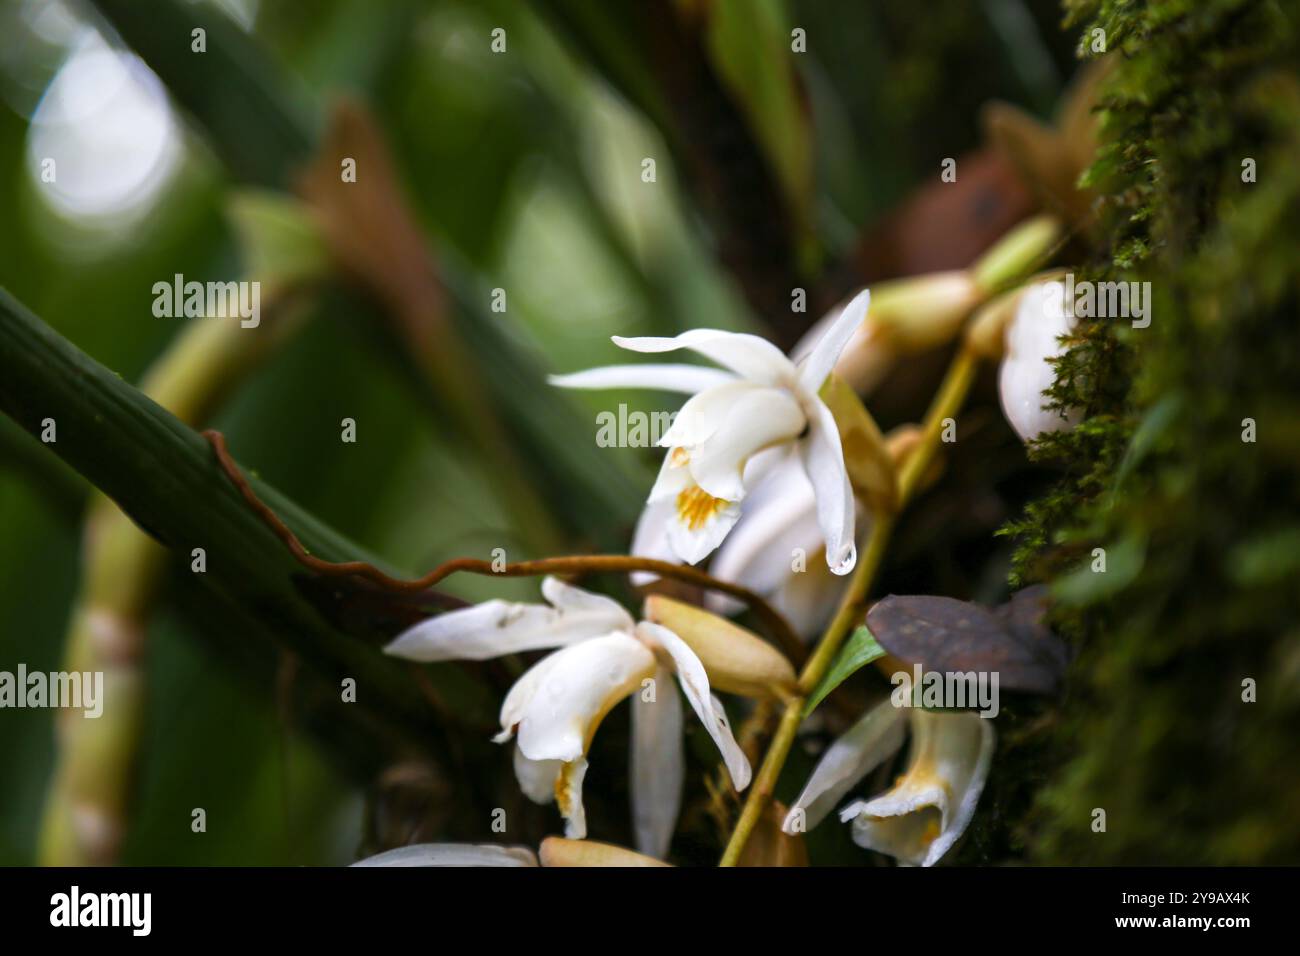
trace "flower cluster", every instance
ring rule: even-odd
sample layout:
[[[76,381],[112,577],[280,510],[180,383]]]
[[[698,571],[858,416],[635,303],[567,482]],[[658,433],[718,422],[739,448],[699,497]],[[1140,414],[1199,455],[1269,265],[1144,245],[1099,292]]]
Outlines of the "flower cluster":
[[[796,349],[797,362],[754,335],[701,328],[675,337],[614,338],[616,346],[645,354],[690,349],[719,366],[653,363],[609,366],[552,378],[558,386],[586,389],[644,387],[689,395],[660,443],[666,452],[635,533],[634,554],[695,565],[714,553],[710,574],[768,597],[802,634],[812,635],[826,623],[857,557],[858,534],[894,505],[901,465],[922,439],[920,427],[906,426],[883,437],[837,369],[861,385],[864,370],[909,352],[945,343],[966,330],[961,347],[968,355],[1001,360],[1000,392],[1008,420],[1024,440],[1069,423],[1042,409],[1041,393],[1051,382],[1053,358],[1068,330],[1057,282],[1039,281],[992,300],[983,291],[990,268],[902,282],[888,289],[877,312],[865,290],[817,326],[813,337]],[[497,743],[513,742],[515,773],[523,793],[538,803],[557,803],[568,839],[543,846],[543,857],[589,865],[662,859],[667,854],[681,802],[684,773],[682,696],[714,743],[736,791],[745,790],[753,773],[714,691],[790,704],[802,699],[793,667],[771,644],[725,618],[740,607],[735,599],[709,593],[702,608],[652,592],[638,619],[610,598],[548,576],[541,585],[546,604],[493,600],[425,620],[396,637],[386,651],[418,661],[471,660],[549,649],[520,676],[503,701]],[[972,713],[902,710],[888,701],[871,711],[827,749],[800,796],[773,828],[793,836],[817,824],[870,773],[911,743],[906,767],[893,787],[868,799],[851,800],[839,811],[857,843],[911,865],[933,865],[950,849],[970,822],[990,765],[995,737],[991,722]],[[624,698],[632,701],[630,761],[633,828],[641,856],[601,844],[579,844],[587,832],[582,793],[592,739],[605,716]],[[491,865],[535,865],[530,849],[431,845],[380,855],[374,865],[441,865],[465,860]],[[1040,239],[1056,235],[1034,224]]]

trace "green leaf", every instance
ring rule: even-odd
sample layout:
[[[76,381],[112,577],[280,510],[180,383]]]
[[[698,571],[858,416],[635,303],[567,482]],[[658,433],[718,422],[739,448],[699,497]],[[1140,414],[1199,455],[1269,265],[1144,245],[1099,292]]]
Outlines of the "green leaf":
[[[147,63],[189,113],[238,185],[286,190],[317,147],[320,108],[261,44],[218,12],[195,9],[183,0],[159,0],[146,6],[127,0],[94,0],[101,15]],[[475,373],[484,379],[509,435],[527,457],[525,474],[542,477],[550,503],[569,529],[606,548],[613,546],[609,528],[635,520],[639,499],[631,472],[591,443],[554,440],[588,426],[580,404],[545,384],[545,371],[538,358],[520,349],[514,329],[485,321],[480,303],[486,301],[471,265],[457,260],[448,248],[439,253],[440,274],[458,308],[457,329],[476,359]],[[371,299],[345,292],[354,323],[374,330],[379,347],[417,391],[441,432],[463,442],[480,434],[479,424],[449,408],[436,383]],[[245,233],[250,225],[262,231],[259,252],[274,254],[285,268],[311,267],[311,234],[294,224],[291,202],[272,210],[264,196],[260,205],[238,207],[236,223]],[[206,28],[208,53],[198,57],[190,52],[190,30]],[[518,516],[528,513],[524,493],[497,493]],[[528,488],[510,469],[498,478],[500,487]],[[515,152],[529,146],[523,131],[511,130]],[[475,139],[477,161],[482,164],[483,143]],[[449,209],[439,208],[434,219],[445,219]],[[481,207],[473,216],[485,220]]]
[[[807,717],[838,685],[859,669],[883,656],[887,653],[877,642],[866,626],[862,625],[856,630],[845,644],[835,662],[811,694],[805,707],[803,716]]]
[[[721,3],[709,6],[707,45],[711,58],[727,88],[746,115],[757,140],[772,165],[801,226],[812,219],[813,169],[811,119],[803,104],[803,97],[791,54],[791,34],[784,5],[771,0],[746,5]]]
[[[382,654],[377,647],[427,611],[417,608],[399,623],[379,615],[396,609],[360,603],[367,594],[345,587],[339,578],[323,579],[306,573],[275,534],[249,506],[219,466],[207,441],[163,408],[71,344],[0,287],[0,410],[33,436],[40,436],[47,420],[57,424],[57,439],[42,444],[109,497],[144,531],[188,564],[192,548],[204,547],[208,566],[200,582],[245,614],[335,685],[346,676],[371,689],[357,703],[385,723],[387,731],[417,747],[438,739],[444,712],[459,714],[469,723],[490,724],[494,707],[487,689],[454,667],[413,668]],[[394,571],[254,476],[249,478],[261,499],[293,529],[308,552],[330,561],[364,560]]]

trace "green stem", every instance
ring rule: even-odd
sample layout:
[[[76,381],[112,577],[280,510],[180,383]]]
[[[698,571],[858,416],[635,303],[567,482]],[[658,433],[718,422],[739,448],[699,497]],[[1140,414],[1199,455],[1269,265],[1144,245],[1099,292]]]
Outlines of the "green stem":
[[[189,573],[191,548],[205,548],[207,567],[199,582],[259,620],[327,681],[357,680],[357,707],[380,719],[389,732],[420,750],[439,737],[440,714],[451,712],[467,723],[491,725],[496,706],[487,690],[458,667],[414,667],[376,653],[373,646],[391,639],[392,631],[354,602],[357,592],[319,587],[248,506],[217,463],[208,442],[170,413],[64,339],[0,288],[0,410],[37,437],[46,418],[57,421],[57,441],[45,445],[109,497],[139,527],[183,561],[184,573]],[[291,526],[307,549],[328,560],[378,560],[265,484],[251,478],[259,496]]]
[[[775,734],[753,783],[720,863],[727,867],[736,865],[774,790],[796,736],[807,697],[826,673],[862,612],[872,584],[881,564],[897,515],[915,495],[921,479],[937,451],[944,428],[944,420],[955,415],[967,395],[977,367],[977,356],[963,348],[953,360],[925,418],[920,442],[900,467],[898,508],[895,513],[876,515],[865,547],[835,615],[800,674],[796,694],[787,701]]]
[[[78,710],[59,713],[55,769],[42,824],[39,858],[42,865],[101,865],[115,862],[126,827],[128,803],[144,713],[145,682],[142,668],[145,635],[159,578],[165,565],[165,550],[143,533],[107,498],[98,493],[92,498],[83,543],[84,582],[73,609],[65,652],[66,671],[104,674],[104,706],[101,716],[91,720]],[[194,424],[204,420],[260,359],[297,329],[303,314],[282,296],[269,302],[268,322],[255,333],[232,322],[202,320],[185,330],[148,372],[141,389],[183,421]]]

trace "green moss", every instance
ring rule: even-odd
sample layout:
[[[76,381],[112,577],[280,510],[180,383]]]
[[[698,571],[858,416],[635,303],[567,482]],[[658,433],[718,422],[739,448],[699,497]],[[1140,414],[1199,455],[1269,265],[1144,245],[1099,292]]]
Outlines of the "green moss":
[[[1079,651],[1057,716],[1016,726],[1005,737],[984,813],[996,832],[983,846],[1052,863],[1300,863],[1300,772],[1295,736],[1300,717],[1300,371],[1300,90],[1296,84],[1298,4],[1254,0],[1067,0],[1067,22],[1087,41],[1101,28],[1116,63],[1104,94],[1105,145],[1086,179],[1101,196],[1097,255],[1086,278],[1149,280],[1154,296],[1151,327],[1139,330],[1107,320],[1085,323],[1061,364],[1052,399],[1088,413],[1081,427],[1036,443],[1032,455],[1062,467],[1062,480],[1004,531],[1016,538],[1015,583],[1065,580],[1095,548],[1137,542],[1128,581],[1076,593],[1077,606],[1057,610],[1054,622]],[[1258,683],[1258,702],[1241,700],[1247,678]],[[1092,831],[1095,808],[1106,810],[1106,833]],[[1257,182],[1243,182],[1243,159],[1256,162]],[[1243,419],[1254,419],[1257,441],[1243,442]]]

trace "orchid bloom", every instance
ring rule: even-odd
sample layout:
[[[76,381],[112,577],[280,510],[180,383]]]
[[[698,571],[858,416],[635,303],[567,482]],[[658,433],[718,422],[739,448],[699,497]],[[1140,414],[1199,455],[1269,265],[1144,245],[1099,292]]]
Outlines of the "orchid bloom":
[[[847,343],[865,319],[870,293],[863,291],[848,304],[797,366],[768,341],[753,335],[708,329],[691,330],[674,337],[613,338],[618,347],[651,354],[690,348],[727,370],[690,365],[658,364],[612,366],[551,378],[553,384],[573,388],[648,387],[691,394],[658,444],[668,449],[639,528],[637,554],[654,554],[661,550],[660,535],[675,558],[694,565],[716,549],[740,517],[742,500],[765,466],[784,453],[796,451],[814,490],[818,520],[826,541],[826,562],[836,574],[846,574],[855,566],[855,504],[834,416],[818,394]]]
[[[683,768],[680,700],[670,689],[669,674],[675,675],[689,703],[720,750],[735,788],[743,790],[751,779],[751,766],[733,737],[722,706],[712,694],[708,675],[696,651],[674,631],[654,621],[637,622],[618,602],[547,577],[541,586],[548,605],[491,601],[429,618],[404,632],[385,648],[387,653],[419,661],[480,660],[542,648],[560,648],[528,669],[509,691],[500,712],[501,732],[493,739],[501,744],[515,737],[514,766],[522,791],[537,803],[557,802],[570,838],[581,839],[587,834],[581,791],[591,739],[602,719],[620,700],[633,695],[633,789],[638,845],[657,856],[666,852],[678,808]]]
[[[1056,369],[1048,360],[1061,357],[1067,348],[1059,341],[1074,328],[1075,318],[1067,313],[1064,284],[1057,280],[1031,285],[1021,293],[1013,316],[1005,326],[1004,353],[999,374],[999,392],[1002,406],[1008,421],[1026,443],[1045,434],[1073,426],[1081,417],[1077,409],[1066,415],[1045,406],[1044,392],[1055,383]]]
[[[953,846],[971,821],[988,772],[996,738],[990,721],[972,712],[950,713],[898,707],[889,699],[874,708],[828,748],[785,820],[784,828],[789,834],[812,828],[864,777],[901,748],[906,730],[910,727],[911,745],[908,766],[891,789],[869,800],[855,800],[840,810],[840,820],[852,823],[852,837],[859,846],[892,856],[904,865],[932,866]]]

